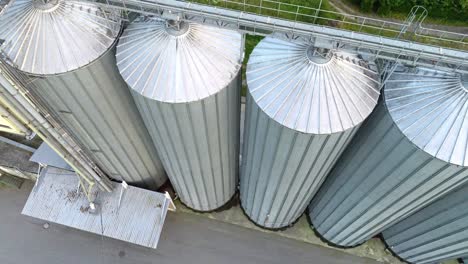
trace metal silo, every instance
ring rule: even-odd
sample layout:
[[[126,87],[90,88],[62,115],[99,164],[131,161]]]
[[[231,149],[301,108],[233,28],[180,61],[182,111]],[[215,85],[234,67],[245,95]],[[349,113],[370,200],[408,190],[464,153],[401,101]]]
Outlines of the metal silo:
[[[131,88],[135,100],[149,130],[170,180],[183,203],[194,210],[203,211],[211,211],[219,208],[228,202],[236,192],[238,174],[239,140],[240,90],[241,80],[240,71],[243,54],[243,36],[238,32],[225,29],[206,26],[189,22],[164,21],[159,19],[143,16],[138,18],[126,28],[118,44],[117,53],[118,66],[121,74]]]
[[[447,73],[421,68],[406,68],[400,67],[392,74],[383,91],[383,99],[342,156],[309,207],[310,220],[318,233],[331,243],[346,247],[355,246],[362,243],[410,215],[468,180],[468,157],[467,153],[468,125],[467,119],[468,103],[468,95],[460,76],[454,73]]]
[[[383,236],[389,248],[401,258],[411,263],[439,263],[445,260],[462,257],[468,255],[468,201],[467,197],[468,189],[468,185],[464,185],[463,187],[447,195],[393,226],[383,231]]]
[[[29,89],[67,129],[110,177],[154,189],[166,181],[166,177],[152,142],[125,83],[121,77],[115,65],[114,45],[121,29],[121,19],[118,13],[106,11],[90,3],[64,0],[14,0],[0,17],[0,39],[5,40],[1,47],[11,65],[32,77]]]
[[[278,34],[264,38],[254,50],[250,57],[247,68],[247,81],[248,87],[242,167],[240,182],[240,192],[241,204],[248,217],[258,225],[272,229],[278,229],[291,225],[302,214],[334,164],[363,121],[371,112],[377,103],[380,92],[379,78],[374,64],[363,60],[353,51],[334,51],[315,48],[311,41],[299,41],[293,36]]]

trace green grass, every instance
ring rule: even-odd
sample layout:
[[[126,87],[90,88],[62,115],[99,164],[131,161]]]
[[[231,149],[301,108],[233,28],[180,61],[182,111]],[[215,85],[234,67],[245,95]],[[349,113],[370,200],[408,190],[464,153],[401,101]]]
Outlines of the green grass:
[[[206,0],[192,0],[195,2],[238,10],[269,16],[292,20],[296,19],[299,21],[337,27],[352,31],[359,31],[365,33],[393,38],[398,37],[398,32],[394,32],[389,30],[382,30],[371,27],[362,27],[348,23],[339,22],[343,20],[343,15],[326,12],[327,11],[335,11],[329,4],[328,0],[323,0],[321,8],[326,11],[320,12],[319,16],[324,18],[338,20],[335,22],[324,19],[314,19],[307,15],[292,15],[297,11],[296,7],[286,5],[291,4],[314,8],[318,8],[320,0],[283,0],[281,6],[277,3],[272,3],[265,0],[245,0],[245,3],[252,6],[243,6],[244,0],[229,0],[240,4],[228,3],[222,1]],[[247,34],[245,42],[245,55],[242,67],[242,78],[244,81],[241,92],[242,96],[245,96],[247,87],[245,83],[246,77],[246,66],[251,53],[255,47],[263,38],[262,36],[256,36]],[[407,40],[439,46],[461,49],[467,49],[468,45],[457,44],[440,40],[420,37],[410,34],[406,34],[400,37]],[[300,12],[312,15],[312,9],[301,9]],[[401,14],[395,18],[405,19],[406,15]],[[259,7],[262,1],[262,8]],[[465,42],[468,44],[468,38]]]
[[[398,19],[404,21],[407,17],[410,10],[405,11],[407,12],[391,11],[386,14],[381,14],[375,11],[371,12],[364,12],[356,1],[357,0],[343,0],[351,7],[356,10],[360,10],[360,12],[367,13],[377,17],[388,18]],[[455,26],[459,26],[464,27],[468,26],[468,22],[464,19],[460,19],[456,17],[451,18],[443,18],[431,16],[431,12],[429,12],[427,17],[424,21],[424,23],[440,25]]]
[[[369,34],[395,38],[399,34],[390,30],[381,30],[370,27],[365,27],[361,28],[360,26],[342,22],[343,15],[331,13],[326,11],[334,11],[327,0],[323,0],[321,8],[322,10],[318,16],[326,19],[314,19],[315,10],[306,8],[318,8],[321,0],[282,0],[281,3],[277,2],[273,2],[266,0],[230,0],[230,3],[220,0],[191,0],[194,2],[233,9],[268,16],[291,20],[297,20],[302,22],[311,23],[342,28],[347,30],[358,31]],[[403,39],[439,46],[467,50],[468,48],[468,39],[462,44],[454,43],[449,41],[418,37],[411,34],[402,36]],[[405,19],[407,14],[394,14],[395,17]],[[293,5],[304,6],[298,9]],[[246,58],[248,58],[249,51],[246,51]],[[328,19],[334,19],[337,21],[329,21]],[[298,10],[300,15],[295,15]],[[437,20],[427,20],[435,22],[439,20]]]
[[[246,66],[252,52],[255,47],[263,38],[262,36],[258,36],[250,35],[246,34],[245,45],[245,54],[243,63],[242,68],[242,79],[246,81]],[[246,90],[247,88],[245,84],[243,84],[242,87],[241,91],[241,95],[244,96],[246,95]]]

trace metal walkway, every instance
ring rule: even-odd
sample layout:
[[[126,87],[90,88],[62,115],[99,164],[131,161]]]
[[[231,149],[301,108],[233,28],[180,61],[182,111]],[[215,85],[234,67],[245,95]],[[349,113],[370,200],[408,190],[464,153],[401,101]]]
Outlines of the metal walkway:
[[[375,59],[384,59],[389,61],[403,63],[407,65],[422,66],[463,73],[468,73],[468,38],[466,34],[457,33],[424,28],[422,23],[428,12],[423,7],[417,6],[411,10],[406,21],[402,23],[389,22],[381,20],[338,13],[324,10],[287,4],[275,1],[259,0],[254,2],[258,4],[248,4],[252,1],[238,0],[203,1],[211,3],[210,5],[188,1],[166,0],[83,0],[97,3],[104,7],[117,9],[128,12],[134,12],[161,17],[166,19],[183,20],[206,24],[214,26],[232,28],[246,33],[258,35],[265,35],[275,32],[282,32],[296,35],[298,39],[314,43],[317,47],[330,48],[341,48],[347,46],[359,49],[361,54],[365,54]],[[459,49],[449,48],[416,42],[406,39],[423,39],[428,42],[443,43]],[[350,28],[351,30],[342,29],[341,27]],[[322,41],[316,42],[316,37]]]
[[[163,194],[130,186],[120,192],[119,184],[114,183],[114,188],[119,191],[109,192],[98,192],[96,189],[94,195],[97,196],[95,203],[97,208],[94,213],[87,198],[79,188],[79,181],[74,172],[50,167],[43,170],[37,184],[33,189],[24,207],[22,214],[100,235],[156,249],[167,213],[172,201]]]

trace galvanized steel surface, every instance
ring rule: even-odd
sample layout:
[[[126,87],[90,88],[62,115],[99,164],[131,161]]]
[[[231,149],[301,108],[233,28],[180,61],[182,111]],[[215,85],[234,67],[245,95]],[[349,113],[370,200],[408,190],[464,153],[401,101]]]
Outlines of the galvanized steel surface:
[[[366,67],[364,62],[351,53],[336,53],[328,57],[317,57],[313,43],[294,42],[294,39],[278,39],[274,36],[266,38],[260,42],[251,55],[247,68],[247,81],[249,89],[246,113],[243,158],[240,186],[242,208],[251,220],[264,227],[276,229],[286,227],[298,219],[357,130],[360,124],[372,110],[376,103],[379,95],[379,86],[378,75]]]
[[[242,35],[235,31],[206,26],[188,22],[181,22],[177,25],[168,25],[166,21],[154,18],[139,17],[126,28],[119,41],[117,58],[119,69],[123,77],[131,88],[146,97],[160,102],[177,103],[182,103],[202,100],[217,93],[229,85],[232,79],[236,78],[242,59]]]
[[[89,64],[111,48],[120,31],[121,25],[121,20],[118,12],[111,12],[105,11],[91,3],[68,0],[52,0],[48,1],[36,0],[14,0],[0,17],[0,38],[5,41],[0,47],[9,59],[9,63],[20,70],[34,75],[46,75],[62,73],[74,70]]]
[[[243,39],[239,33],[191,24],[182,35],[173,30],[169,35],[163,22],[155,20],[140,20],[128,26],[118,47],[119,68],[132,88],[132,93],[155,144],[170,179],[182,202],[192,209],[203,211],[209,211],[219,208],[231,199],[236,190],[238,175],[239,149],[240,81],[240,71],[242,56],[241,48]],[[135,71],[135,76],[146,73],[140,72],[149,67],[153,73],[152,77],[159,76],[157,80],[143,78],[144,82],[149,81],[150,89],[155,93],[147,94],[141,83],[134,83],[127,73]],[[137,60],[142,57],[149,57],[148,51],[160,56],[158,60]],[[150,50],[138,50],[142,45]],[[130,46],[134,48],[133,52],[129,51]]]
[[[364,61],[351,51],[325,51],[320,55],[321,51],[314,48],[313,42],[292,42],[296,37],[282,34],[267,37],[259,43],[250,56],[247,73],[249,90],[257,105],[271,118],[284,126],[300,132],[318,134],[338,133],[354,127],[361,123],[372,111],[377,103],[380,94],[379,79],[375,66]],[[372,66],[373,70],[368,68]]]
[[[37,184],[33,189],[23,209],[22,214],[77,229],[143,246],[156,249],[167,212],[169,201],[164,194],[150,191],[130,186],[124,190],[120,198],[121,188],[120,184],[114,183],[115,192],[95,192],[97,211],[93,213],[86,197],[79,189],[78,177],[72,172],[49,167],[43,170]]]
[[[136,185],[153,189],[160,187],[167,179],[164,171],[147,130],[129,91],[125,83],[119,74],[115,62],[115,54],[113,50],[109,50],[105,55],[85,68],[65,74],[35,79],[30,89],[32,93],[46,103],[50,110],[78,140],[82,146],[95,160],[100,167],[111,177],[118,180],[123,180]]]
[[[383,237],[393,252],[405,260],[412,263],[439,263],[446,260],[462,257],[468,255],[468,201],[467,197],[468,189],[468,185],[464,185],[463,187],[447,195],[393,226],[383,232]]]
[[[357,130],[359,126],[341,133],[326,135],[303,134],[285,127],[268,117],[256,104],[249,93],[247,99],[244,141],[243,160],[240,183],[240,192],[241,204],[245,212],[253,222],[261,226],[274,229],[282,228],[291,224],[301,216],[312,198],[344,149]]]
[[[452,73],[445,73],[438,71],[417,68],[413,70],[404,70],[394,73],[386,85],[386,102],[389,112],[395,123],[410,141],[429,154],[449,163],[468,167],[468,91],[463,82],[462,76]]]
[[[66,170],[73,171],[73,169],[70,165],[66,163],[66,161],[55,152],[47,143],[43,142],[39,147],[37,150],[35,150],[33,154],[29,160],[36,163],[57,168]]]
[[[396,123],[403,119],[395,119],[395,113],[391,114],[389,105],[396,98],[405,98],[405,94],[411,95],[415,107],[413,112],[407,111],[408,116],[412,114],[418,116],[418,95],[414,96],[413,89],[416,83],[412,80],[402,83],[398,82],[405,72],[397,72],[390,81],[384,90],[383,100],[361,129],[341,158],[313,200],[309,208],[309,216],[314,227],[324,238],[333,243],[342,246],[355,246],[366,241],[383,230],[404,219],[426,205],[464,183],[468,181],[468,169],[439,159],[421,149],[404,134]],[[453,87],[444,85],[435,86],[441,82],[423,82],[420,77],[415,77],[419,84],[426,84],[426,90],[422,90],[423,95],[427,90],[436,89],[425,96],[437,98],[437,94],[451,91],[456,92]],[[460,108],[452,108],[439,101],[445,108],[437,110],[447,116],[453,116],[444,112],[447,108],[458,113]],[[427,135],[422,134],[418,136],[426,139]],[[398,111],[396,107],[392,106],[392,111]],[[433,123],[438,123],[439,119],[433,119]],[[463,94],[459,94],[459,98],[463,98]]]

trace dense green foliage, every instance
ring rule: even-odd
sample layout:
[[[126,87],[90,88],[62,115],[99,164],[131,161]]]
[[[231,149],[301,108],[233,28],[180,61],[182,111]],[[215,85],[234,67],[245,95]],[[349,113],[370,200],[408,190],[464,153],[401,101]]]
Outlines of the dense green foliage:
[[[355,4],[360,5],[362,10],[368,12],[375,11],[381,14],[388,14],[392,12],[401,12],[405,13],[410,11],[413,6],[418,5],[424,6],[429,12],[429,16],[433,18],[464,20],[463,19],[468,20],[468,0],[350,0]]]

